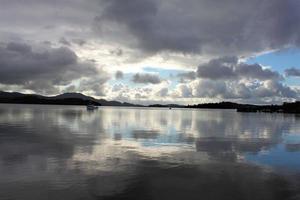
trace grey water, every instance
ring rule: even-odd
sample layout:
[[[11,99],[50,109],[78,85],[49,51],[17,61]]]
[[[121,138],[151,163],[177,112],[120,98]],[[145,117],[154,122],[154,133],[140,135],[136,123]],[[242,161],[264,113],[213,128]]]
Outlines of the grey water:
[[[248,200],[269,200],[300,199],[300,116],[289,114],[251,113],[238,113],[232,110],[179,109],[147,108],[103,107],[93,111],[87,111],[85,107],[77,106],[18,105],[0,104],[0,200],[36,200],[53,199],[57,200],[123,199],[159,199]]]

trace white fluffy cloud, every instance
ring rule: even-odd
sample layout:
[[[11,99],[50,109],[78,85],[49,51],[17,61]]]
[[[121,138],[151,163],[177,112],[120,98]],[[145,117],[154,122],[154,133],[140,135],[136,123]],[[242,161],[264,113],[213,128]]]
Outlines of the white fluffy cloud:
[[[192,71],[184,74],[179,74],[180,79],[189,80],[193,81],[180,81],[184,82],[178,85],[175,91],[175,96],[182,98],[200,98],[224,100],[232,100],[247,101],[251,100],[253,102],[274,101],[279,99],[283,100],[295,99],[299,98],[299,91],[286,85],[283,83],[284,79],[278,72],[268,69],[264,69],[260,64],[248,64],[241,62],[240,63],[236,57],[221,57],[223,58],[213,59],[206,63],[202,64],[198,67],[196,72]]]
[[[210,99],[211,101],[220,100],[229,100],[233,101],[258,103],[261,102],[275,102],[278,100],[290,100],[299,98],[299,91],[296,90],[280,82],[273,80],[266,80],[262,81],[254,80],[217,80],[203,79],[199,79],[188,83],[180,84],[176,87],[175,93],[176,97],[181,98],[199,98]]]

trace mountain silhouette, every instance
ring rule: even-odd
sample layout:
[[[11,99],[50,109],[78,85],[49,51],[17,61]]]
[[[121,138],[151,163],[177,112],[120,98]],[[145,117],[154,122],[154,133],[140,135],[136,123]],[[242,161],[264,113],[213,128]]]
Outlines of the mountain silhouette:
[[[130,106],[141,107],[141,105],[127,103],[127,102],[112,101],[108,101],[103,99],[98,99],[79,93],[66,93],[55,96],[45,96],[34,94],[26,94],[14,92],[6,92],[0,91],[0,103],[12,103],[33,104],[45,104],[66,105],[86,105],[90,103],[100,106],[100,105],[105,106]]]

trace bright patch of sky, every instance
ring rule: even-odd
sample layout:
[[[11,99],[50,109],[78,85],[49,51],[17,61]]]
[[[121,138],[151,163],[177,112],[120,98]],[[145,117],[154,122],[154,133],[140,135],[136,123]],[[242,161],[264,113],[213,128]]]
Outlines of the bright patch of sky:
[[[186,72],[185,70],[170,69],[166,69],[155,67],[144,67],[140,73],[149,73],[158,74],[161,79],[170,81],[169,89],[174,89],[179,82],[179,80],[177,76],[178,74]],[[117,83],[121,83],[128,86],[133,87],[137,84],[132,82],[132,76],[136,73],[124,73],[124,75],[123,79],[115,80],[116,79],[112,79],[108,82],[111,84]]]
[[[289,68],[293,67],[294,68],[299,68],[300,70],[300,49],[298,48],[288,48],[290,49],[285,49],[278,51],[268,53],[260,55],[256,57],[253,57],[247,60],[247,63],[251,64],[256,63],[258,63],[264,66],[266,66],[270,67],[274,70],[279,72],[284,75],[284,71]],[[289,85],[300,86],[300,78],[290,77],[286,77],[286,83]]]

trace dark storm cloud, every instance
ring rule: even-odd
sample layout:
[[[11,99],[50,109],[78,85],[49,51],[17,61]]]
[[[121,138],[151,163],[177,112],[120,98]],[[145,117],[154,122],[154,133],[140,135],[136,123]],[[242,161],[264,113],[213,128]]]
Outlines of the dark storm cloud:
[[[294,68],[290,68],[285,70],[285,75],[289,77],[289,76],[300,77],[300,69]]]
[[[239,75],[241,77],[256,79],[263,80],[273,80],[280,79],[283,77],[277,72],[273,71],[269,69],[265,69],[259,64],[253,64],[239,63],[235,68],[235,73]]]
[[[116,23],[125,28],[121,30],[125,35],[126,31],[135,37],[138,41],[139,47],[147,51],[157,52],[162,51],[171,51],[189,53],[195,53],[199,52],[210,53],[217,53],[223,55],[239,55],[243,53],[248,53],[257,52],[268,49],[280,48],[286,45],[300,45],[300,16],[299,12],[300,6],[300,2],[293,0],[267,0],[263,1],[259,0],[219,0],[215,1],[207,0],[189,0],[185,1],[177,0],[170,1],[164,0],[103,0],[104,9],[102,13],[96,18],[101,25],[108,23]]]
[[[162,81],[158,75],[143,73],[145,74],[139,73],[138,73],[133,76],[132,81],[135,83],[147,84],[148,83],[154,84],[158,84],[162,82]]]
[[[37,25],[42,27],[48,30],[52,30],[59,27],[63,24],[68,26],[72,25],[85,26],[88,21],[86,20],[91,20],[93,15],[100,9],[99,2],[96,0],[87,1],[81,0],[55,0],[51,1],[47,0],[28,0],[24,1],[20,0],[1,0],[1,15],[6,17],[7,20],[6,23],[12,22],[16,25],[23,23],[27,23],[24,25]],[[18,19],[18,21],[15,20]]]
[[[227,57],[229,58],[224,58],[214,59],[205,64],[199,66],[197,70],[197,76],[202,78],[215,79],[231,79],[236,77],[238,75],[234,73],[234,69],[233,68],[237,63],[237,58],[235,57]]]
[[[0,47],[0,83],[8,85],[20,85],[27,89],[31,89],[38,92],[44,91],[52,93],[57,91],[54,86],[61,85],[66,85],[76,79],[87,76],[92,76],[98,73],[96,67],[90,63],[80,61],[76,54],[71,50],[64,47],[58,48],[36,49],[28,44],[20,43],[9,43]]]
[[[214,59],[210,61],[207,63],[200,65],[197,70],[197,76],[200,78],[204,78],[216,80],[219,79],[225,79],[223,80],[229,79],[248,78],[252,79],[267,80],[279,79],[282,77],[281,76],[278,72],[272,71],[269,69],[263,69],[262,65],[256,64],[239,63],[237,57],[224,57],[222,58]]]
[[[69,39],[68,41],[65,37],[61,37],[63,38],[60,38],[59,43],[60,43],[67,46],[72,46],[70,45],[75,44],[81,46],[82,46],[86,44],[86,41],[82,39],[78,38],[74,38],[69,41]]]
[[[71,40],[73,41],[72,42],[80,46],[82,46],[86,44],[87,43],[86,40],[79,38],[75,38]]]
[[[277,49],[291,45],[300,45],[300,39],[300,3],[296,0],[218,0],[188,0],[184,1],[178,0],[93,0],[89,1],[79,0],[64,0],[58,1],[36,0],[21,1],[17,0],[2,0],[0,9],[1,27],[0,37],[8,38],[27,37],[31,39],[49,38],[56,41],[67,34],[69,42],[74,38],[80,38],[79,45],[83,44],[91,37],[99,37],[98,31],[94,34],[88,33],[88,30],[98,30],[100,26],[106,31],[101,37],[102,42],[117,42],[120,46],[124,45],[130,48],[137,48],[145,52],[153,52],[168,51],[186,53],[205,53],[223,55],[239,55],[258,52],[271,49]]]
[[[66,38],[62,37],[61,39],[60,37],[59,43],[60,43],[64,45],[70,46],[71,44]]]

